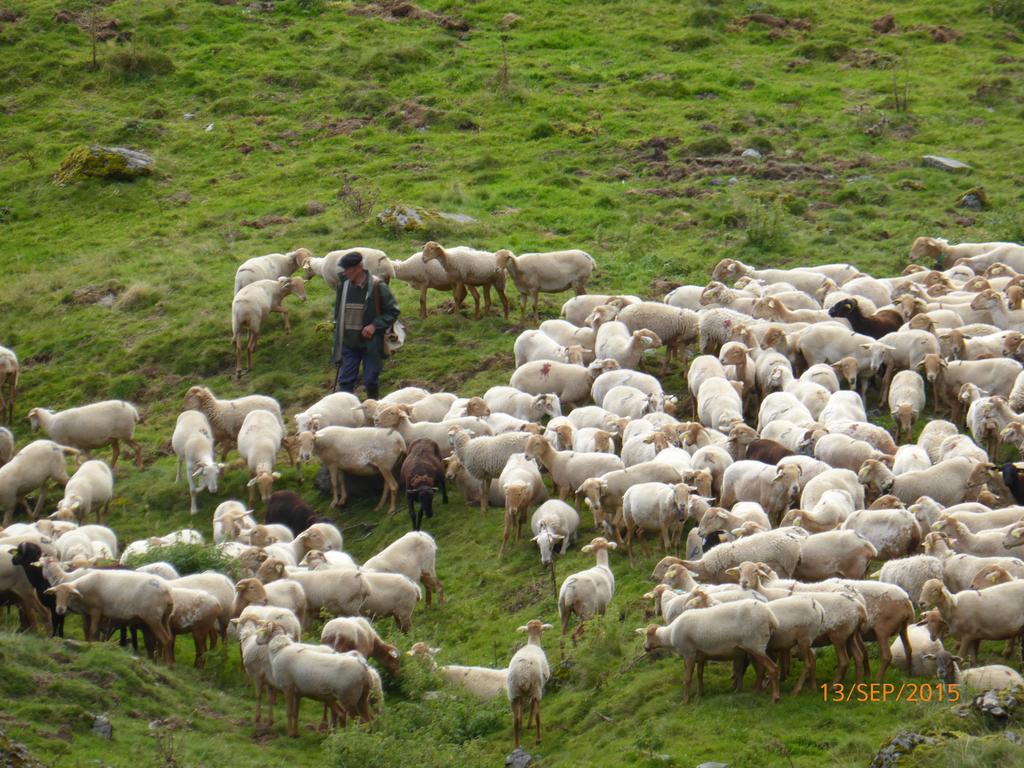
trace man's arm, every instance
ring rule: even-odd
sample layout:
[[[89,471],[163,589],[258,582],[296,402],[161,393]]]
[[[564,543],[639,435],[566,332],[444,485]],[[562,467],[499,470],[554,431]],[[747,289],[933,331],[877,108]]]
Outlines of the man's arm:
[[[400,314],[400,310],[394,297],[388,286],[381,281],[377,281],[377,287],[381,302],[381,313],[373,320],[373,324],[376,330],[380,331],[385,330],[393,324],[398,318]]]

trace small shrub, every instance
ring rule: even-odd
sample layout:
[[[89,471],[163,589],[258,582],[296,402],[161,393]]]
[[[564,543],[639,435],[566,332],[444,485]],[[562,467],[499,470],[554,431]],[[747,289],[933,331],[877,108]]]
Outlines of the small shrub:
[[[990,14],[995,18],[1005,21],[1019,27],[1024,28],[1024,0],[993,0],[989,7]]]
[[[837,61],[843,58],[849,51],[849,46],[845,43],[838,41],[830,41],[826,40],[807,43],[797,48],[795,52],[798,57],[815,60],[824,61]]]
[[[746,217],[745,236],[747,245],[762,251],[778,250],[783,246],[786,240],[786,232],[782,212],[778,206],[772,206],[756,205],[748,212]]]
[[[727,154],[732,151],[732,147],[728,139],[720,136],[713,136],[697,140],[688,144],[685,151],[687,155],[694,156],[709,156]]]
[[[166,54],[153,50],[142,49],[116,52],[106,60],[106,65],[112,79],[120,79],[126,81],[147,79],[155,76],[168,74],[176,70],[173,61]]]
[[[181,543],[151,548],[146,552],[128,558],[125,564],[131,568],[150,563],[162,561],[170,563],[183,575],[198,573],[208,570],[213,570],[229,574],[235,579],[240,578],[241,567],[236,559],[227,557],[212,544],[204,544],[198,545]]]
[[[757,150],[763,154],[774,152],[774,147],[772,143],[768,138],[761,136],[749,136],[746,140],[747,146]]]
[[[699,50],[711,46],[716,43],[716,38],[712,36],[704,34],[697,33],[688,35],[668,43],[668,48],[675,52],[689,52]]]
[[[688,26],[698,28],[715,27],[723,23],[725,18],[721,11],[708,5],[703,5],[696,8],[691,12],[687,22]]]
[[[527,136],[528,140],[536,140],[550,137],[555,134],[555,130],[551,123],[542,120],[534,123]]]
[[[243,97],[229,96],[217,100],[210,106],[210,110],[213,114],[220,115],[234,114],[243,115],[252,111],[252,105],[250,101]]]

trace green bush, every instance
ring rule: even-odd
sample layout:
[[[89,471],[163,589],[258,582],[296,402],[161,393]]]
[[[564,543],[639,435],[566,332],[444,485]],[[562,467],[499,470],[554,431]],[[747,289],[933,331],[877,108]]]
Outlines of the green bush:
[[[990,12],[993,17],[1006,21],[1019,27],[1024,28],[1024,0],[993,0],[989,7]]]
[[[748,246],[763,251],[772,251],[779,250],[786,242],[786,231],[781,209],[776,205],[771,206],[757,205],[747,212],[745,231],[746,242]]]
[[[555,129],[548,121],[537,121],[530,130],[527,136],[528,140],[535,140],[550,137],[555,134]]]
[[[147,552],[131,556],[124,562],[128,567],[133,568],[150,563],[163,561],[172,564],[181,575],[199,573],[208,570],[213,570],[229,574],[234,578],[240,578],[241,567],[237,560],[226,556],[212,544],[190,544],[181,543],[150,548]]]
[[[697,140],[687,145],[686,150],[686,154],[693,156],[707,156],[727,154],[731,152],[732,148],[730,142],[725,138],[721,136],[712,136],[706,138]]]

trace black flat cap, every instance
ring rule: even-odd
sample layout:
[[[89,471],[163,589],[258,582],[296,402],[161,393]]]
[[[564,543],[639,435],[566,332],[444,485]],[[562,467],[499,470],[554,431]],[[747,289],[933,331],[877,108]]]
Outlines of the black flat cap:
[[[363,260],[362,254],[356,250],[343,255],[340,261],[340,268],[345,269],[361,264]]]

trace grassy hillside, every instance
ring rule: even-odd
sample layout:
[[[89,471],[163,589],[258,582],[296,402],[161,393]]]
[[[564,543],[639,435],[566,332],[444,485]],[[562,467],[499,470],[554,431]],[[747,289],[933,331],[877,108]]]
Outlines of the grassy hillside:
[[[305,246],[317,254],[352,245],[375,246],[403,259],[429,238],[518,251],[582,247],[601,265],[593,289],[662,295],[656,280],[706,282],[711,266],[725,254],[758,264],[791,265],[842,259],[883,274],[901,270],[912,237],[930,233],[960,239],[1024,239],[1020,164],[1024,11],[1019,0],[890,3],[724,2],[422,2],[415,16],[388,13],[400,5],[292,0],[246,4],[144,0],[100,3],[0,0],[0,269],[0,344],[16,349],[24,365],[15,431],[20,446],[31,439],[24,416],[32,405],[63,407],[112,396],[132,399],[145,413],[146,468],[119,467],[111,523],[126,540],[190,524],[184,487],[174,485],[169,439],[184,390],[202,382],[221,395],[268,392],[292,412],[327,392],[329,338],[317,325],[328,316],[331,297],[319,281],[310,285],[308,303],[292,306],[293,333],[272,318],[257,350],[254,373],[234,383],[229,312],[233,269],[248,256]],[[759,695],[727,696],[724,670],[709,673],[709,694],[701,704],[681,706],[678,659],[632,662],[651,557],[635,572],[616,557],[617,609],[560,662],[545,705],[544,765],[693,764],[711,758],[739,765],[861,765],[898,727],[964,728],[939,705],[826,705],[813,693],[771,708]],[[233,650],[202,673],[156,670],[112,650],[65,648],[28,638],[0,644],[0,683],[12,705],[0,726],[58,764],[210,764],[238,754],[304,765],[323,762],[319,736],[306,732],[297,744],[243,724],[252,704]],[[533,616],[555,619],[550,581],[525,543],[495,564],[500,522],[454,501],[430,526],[442,548],[439,570],[452,602],[416,615],[413,637],[440,645],[448,662],[503,664],[520,640],[513,629]],[[474,395],[508,378],[517,323],[492,316],[478,322],[439,309],[445,296],[430,295],[431,316],[418,319],[414,292],[398,285],[411,340],[385,370],[386,389],[414,382]],[[497,764],[511,742],[504,709],[416,702],[417,679],[389,691],[387,718],[369,733],[341,735],[333,746],[339,764],[436,743],[435,759],[460,765]],[[51,178],[65,155],[81,143],[131,146],[155,156],[155,176],[131,183],[90,181],[58,188]],[[472,215],[473,225],[397,235],[378,225],[374,215],[397,202]],[[365,558],[406,529],[404,518],[385,519],[360,504],[338,516],[339,524],[377,523],[370,536],[346,532],[352,553]],[[114,718],[116,751],[89,734],[85,712],[101,708]],[[183,722],[169,759],[146,721],[162,717]],[[925,153],[953,156],[975,167],[963,176],[921,166]],[[983,185],[991,208],[978,212],[956,206],[961,194]],[[242,497],[245,477],[236,470],[222,483],[222,498]],[[119,33],[97,45],[97,69],[91,66],[90,25]],[[559,576],[589,561],[576,551],[559,564]],[[891,11],[896,27],[879,33],[871,23]],[[199,527],[207,532],[214,499],[204,499]],[[671,392],[683,385],[678,367],[664,382]],[[556,316],[559,296],[543,301],[544,315]],[[297,487],[298,473],[286,468],[282,487]],[[553,662],[560,659],[556,637],[545,642]],[[758,148],[761,161],[742,160],[744,148]],[[327,500],[310,489],[310,498],[325,512]],[[831,673],[831,655],[823,654],[822,677]]]

